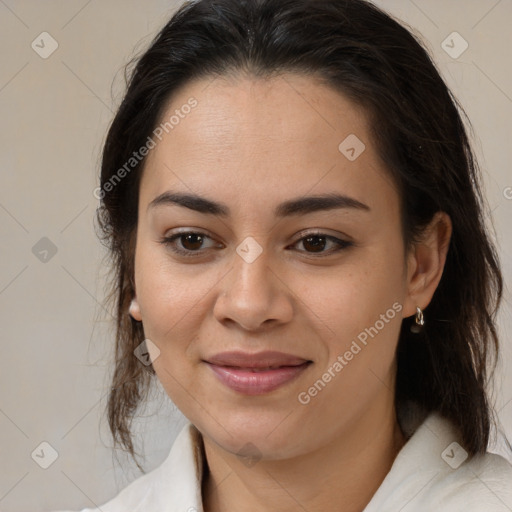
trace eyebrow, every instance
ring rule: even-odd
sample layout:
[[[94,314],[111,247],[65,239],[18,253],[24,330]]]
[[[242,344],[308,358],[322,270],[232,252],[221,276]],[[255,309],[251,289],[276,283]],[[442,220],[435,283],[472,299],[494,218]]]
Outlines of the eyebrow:
[[[285,217],[335,209],[354,209],[364,211],[370,211],[370,207],[354,198],[345,195],[334,193],[310,196],[305,196],[285,201],[277,206],[274,210],[275,217]],[[168,191],[159,195],[149,203],[147,210],[152,209],[166,205],[177,205],[200,213],[224,217],[230,217],[230,210],[227,205],[193,194]]]

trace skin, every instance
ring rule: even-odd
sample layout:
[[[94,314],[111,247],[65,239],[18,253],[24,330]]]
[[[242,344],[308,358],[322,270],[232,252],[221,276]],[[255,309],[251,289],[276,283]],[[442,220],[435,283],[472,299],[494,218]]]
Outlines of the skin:
[[[394,405],[395,351],[402,319],[427,306],[441,278],[451,231],[450,217],[439,211],[426,231],[423,241],[405,253],[400,225],[399,196],[372,142],[366,113],[347,98],[310,77],[286,73],[269,81],[245,76],[192,81],[171,98],[165,120],[193,95],[199,105],[165,136],[148,155],[140,186],[135,267],[135,295],[130,314],[144,325],[145,334],[161,351],[152,364],[169,397],[203,435],[208,471],[202,487],[205,511],[307,511],[333,510],[333,504],[343,504],[344,512],[362,511],[380,485],[405,441],[397,422]],[[203,360],[219,352],[239,349],[250,353],[274,349],[314,361],[298,378],[267,394],[256,396],[241,395],[222,384]],[[396,302],[403,307],[325,387],[305,405],[297,401],[298,394],[308,390],[349,347],[358,334],[375,323]],[[369,211],[351,208],[335,209],[282,218],[273,216],[277,204],[296,197],[334,192],[347,195],[369,206]],[[147,209],[153,198],[168,190],[199,195],[230,207],[230,217],[203,214],[176,204]],[[158,241],[180,230],[207,233],[204,243],[177,239],[174,246],[203,253],[189,258],[178,255]],[[319,253],[303,238],[316,230],[354,244],[333,253],[338,244],[327,241]],[[353,133],[367,146],[357,159],[350,161],[338,149],[340,142]],[[235,251],[246,237],[254,238],[263,252],[250,264]],[[257,460],[251,465],[236,453],[250,445]]]

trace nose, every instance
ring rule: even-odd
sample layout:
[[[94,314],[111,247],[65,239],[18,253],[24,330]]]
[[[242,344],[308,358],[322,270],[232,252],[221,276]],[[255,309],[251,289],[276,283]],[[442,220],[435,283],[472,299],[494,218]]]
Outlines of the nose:
[[[231,270],[221,282],[222,288],[219,293],[214,308],[214,315],[218,321],[224,324],[233,323],[248,331],[261,331],[290,321],[293,315],[293,294],[277,268],[272,268],[268,251],[264,250],[253,260],[243,257],[243,253],[234,252],[233,265]]]

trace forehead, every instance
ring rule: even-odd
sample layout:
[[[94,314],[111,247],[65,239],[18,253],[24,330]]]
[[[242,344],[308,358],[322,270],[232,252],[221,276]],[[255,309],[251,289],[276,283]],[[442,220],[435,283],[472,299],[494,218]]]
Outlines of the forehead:
[[[370,138],[370,127],[364,110],[340,93],[310,77],[293,74],[286,74],[269,79],[242,77],[206,78],[189,83],[177,92],[168,103],[159,125],[161,129],[160,139],[155,139],[156,147],[148,154],[141,183],[140,198],[142,205],[147,204],[157,195],[169,189],[208,195],[217,194],[241,204],[249,198],[282,199],[284,191],[287,196],[315,192],[337,191],[361,197],[368,195],[373,185],[391,184]]]

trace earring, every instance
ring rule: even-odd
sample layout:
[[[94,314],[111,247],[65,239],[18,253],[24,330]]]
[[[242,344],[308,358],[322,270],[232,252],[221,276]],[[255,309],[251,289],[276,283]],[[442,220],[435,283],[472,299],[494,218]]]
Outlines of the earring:
[[[134,317],[135,311],[140,312],[139,309],[139,307],[137,303],[135,298],[133,298],[131,302],[128,310],[129,314],[132,318],[132,319],[137,321]]]
[[[411,324],[410,331],[414,333],[418,333],[421,332],[424,325],[424,320],[423,313],[420,307],[417,307],[416,310],[415,320],[415,324]]]

